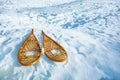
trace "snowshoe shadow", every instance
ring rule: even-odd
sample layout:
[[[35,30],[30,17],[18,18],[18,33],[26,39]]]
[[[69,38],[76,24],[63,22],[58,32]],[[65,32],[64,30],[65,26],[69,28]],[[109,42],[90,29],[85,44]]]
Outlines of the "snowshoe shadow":
[[[19,42],[20,43],[16,45],[14,50],[13,51],[11,56],[13,60],[13,65],[17,67],[20,67],[21,65],[18,61],[18,52],[23,43],[29,35],[31,33],[27,33],[26,35],[21,38],[23,39]]]

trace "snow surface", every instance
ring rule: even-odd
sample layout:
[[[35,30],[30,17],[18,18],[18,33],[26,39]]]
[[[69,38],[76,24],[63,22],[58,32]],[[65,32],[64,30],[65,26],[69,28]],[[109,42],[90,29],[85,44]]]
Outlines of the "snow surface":
[[[77,0],[23,0],[0,0],[0,80],[120,80],[120,1],[118,0]],[[24,41],[31,32],[32,27],[35,29],[35,33],[39,40],[42,45],[42,37],[41,30],[44,30],[44,32],[62,45],[66,50],[69,56],[68,61],[61,63],[54,62],[50,60],[43,54],[43,55],[39,62],[35,65],[27,67],[20,65],[17,59],[18,50]]]

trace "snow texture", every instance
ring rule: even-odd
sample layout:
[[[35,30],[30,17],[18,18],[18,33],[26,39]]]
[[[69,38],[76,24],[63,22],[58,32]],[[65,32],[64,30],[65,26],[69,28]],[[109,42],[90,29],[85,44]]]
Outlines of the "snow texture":
[[[120,0],[0,0],[0,80],[120,80]],[[44,51],[42,57],[38,63],[32,66],[28,66],[28,67],[20,65],[17,59],[18,50],[24,41],[31,32],[31,28],[34,28],[36,36],[37,36],[42,46],[42,41],[43,35],[42,37],[41,30],[43,30],[48,35],[63,46],[66,50],[68,54],[68,61],[61,63],[54,62],[50,60],[45,56]]]

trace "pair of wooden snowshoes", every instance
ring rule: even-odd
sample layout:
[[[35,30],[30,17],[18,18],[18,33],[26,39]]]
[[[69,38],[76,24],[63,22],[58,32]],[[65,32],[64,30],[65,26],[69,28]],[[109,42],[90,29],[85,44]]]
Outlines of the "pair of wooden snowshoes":
[[[42,48],[37,38],[34,34],[34,30],[32,28],[32,31],[30,35],[28,37],[24,42],[20,48],[18,54],[18,59],[19,63],[25,66],[30,66],[37,63],[40,59],[42,56]],[[42,31],[43,37],[43,46],[45,55],[51,60],[53,61],[60,62],[66,61],[68,57],[67,53],[63,47],[51,38],[48,36]],[[56,51],[58,53],[53,53]]]

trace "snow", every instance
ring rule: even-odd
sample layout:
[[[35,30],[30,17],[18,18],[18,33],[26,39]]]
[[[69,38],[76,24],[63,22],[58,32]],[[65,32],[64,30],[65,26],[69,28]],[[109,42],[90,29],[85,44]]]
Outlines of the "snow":
[[[0,80],[120,80],[120,25],[120,1],[118,0],[81,0],[0,0]],[[54,62],[50,60],[45,56],[44,51],[42,57],[38,63],[32,66],[22,66],[18,61],[17,57],[18,51],[21,45],[31,32],[31,28],[34,28],[35,34],[38,38],[42,46],[42,39],[43,37],[41,31],[42,30],[49,36],[55,40],[63,46],[67,52],[69,56],[67,62],[60,63]]]

